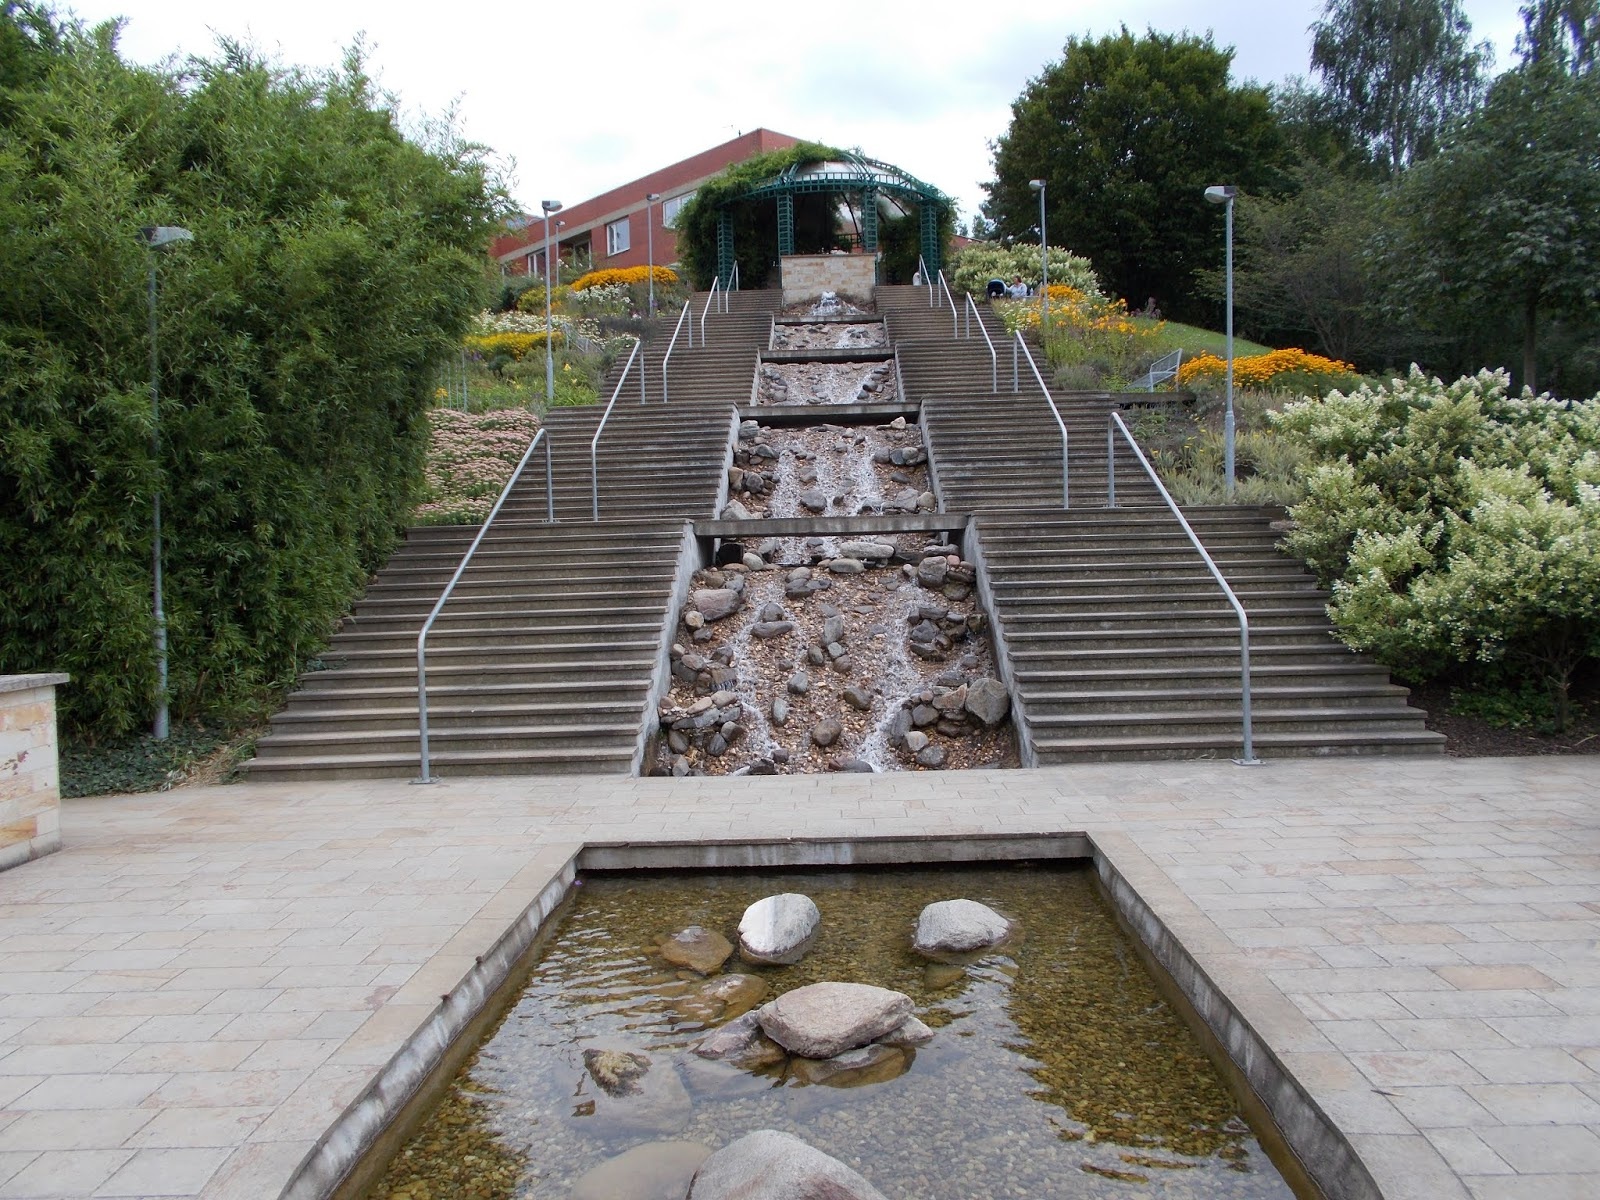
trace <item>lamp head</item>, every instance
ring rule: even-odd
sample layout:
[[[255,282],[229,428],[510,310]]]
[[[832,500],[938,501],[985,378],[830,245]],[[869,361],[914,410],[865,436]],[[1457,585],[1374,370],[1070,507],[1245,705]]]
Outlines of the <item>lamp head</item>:
[[[1214,185],[1206,188],[1204,194],[1206,200],[1211,203],[1222,204],[1236,197],[1238,189],[1232,185]]]
[[[154,249],[178,242],[193,241],[194,234],[186,228],[174,226],[147,226],[140,229],[140,236],[149,248]]]
[[[648,202],[652,203],[660,200],[661,198],[660,194],[656,193],[648,193],[645,198]]]
[[[563,205],[561,202],[553,200],[544,200],[540,202],[543,211],[547,216],[562,209]]]
[[[1042,179],[1031,179],[1029,182],[1030,189],[1037,192],[1043,192],[1046,187],[1046,181]]]

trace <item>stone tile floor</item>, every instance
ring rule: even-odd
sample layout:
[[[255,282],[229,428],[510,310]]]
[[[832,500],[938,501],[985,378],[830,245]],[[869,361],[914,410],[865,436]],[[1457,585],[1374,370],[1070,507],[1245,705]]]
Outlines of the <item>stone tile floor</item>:
[[[717,780],[483,779],[423,787],[378,782],[235,786],[66,802],[63,852],[0,874],[0,1197],[275,1197],[320,1134],[583,842],[1087,831],[1125,871],[1345,1132],[1390,1198],[1587,1200],[1600,1195],[1600,776],[1589,759],[1420,759],[1283,761],[1252,769],[1224,763],[1149,763],[994,772]]]

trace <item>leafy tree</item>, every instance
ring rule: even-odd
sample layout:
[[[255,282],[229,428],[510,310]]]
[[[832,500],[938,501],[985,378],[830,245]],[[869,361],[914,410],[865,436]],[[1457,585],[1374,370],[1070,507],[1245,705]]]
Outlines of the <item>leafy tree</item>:
[[[1346,641],[1414,677],[1436,675],[1449,661],[1503,663],[1511,672],[1541,678],[1556,700],[1558,723],[1565,723],[1571,677],[1585,661],[1600,654],[1600,398],[1574,403],[1510,392],[1508,375],[1485,371],[1447,385],[1414,368],[1406,380],[1289,405],[1272,419],[1275,427],[1310,457],[1306,500],[1290,509],[1296,525],[1286,540],[1333,588],[1330,611]]]
[[[1600,0],[1537,0],[1519,9],[1524,21],[1524,30],[1517,38],[1517,48],[1525,66],[1549,66],[1577,76],[1592,71],[1600,60]]]
[[[155,692],[150,586],[152,496],[162,495],[174,714],[237,715],[292,678],[389,551],[419,482],[434,368],[453,353],[476,305],[482,259],[499,201],[478,148],[438,135],[429,149],[404,139],[353,54],[341,69],[317,75],[273,69],[234,44],[177,72],[129,67],[116,54],[115,27],[58,23],[36,6],[9,4],[0,16],[0,218],[7,232],[0,249],[0,557],[7,565],[0,605],[0,670],[70,670],[63,718],[80,733],[119,735],[149,719]],[[196,240],[160,254],[161,444],[153,454],[146,305],[147,251],[137,231],[146,224],[186,225]]]
[[[1371,175],[1347,173],[1309,160],[1290,172],[1296,190],[1281,197],[1243,196],[1236,202],[1235,300],[1244,324],[1254,338],[1278,345],[1309,345],[1327,357],[1371,367],[1388,359],[1405,333],[1378,309],[1383,283],[1369,249],[1385,220],[1381,190]],[[1215,287],[1222,288],[1221,272],[1214,273]],[[1415,354],[1414,338],[1403,343]]]
[[[1312,63],[1347,127],[1370,144],[1374,157],[1393,174],[1432,152],[1449,123],[1473,109],[1483,92],[1483,72],[1493,59],[1488,43],[1469,44],[1471,25],[1458,0],[1328,0],[1321,18],[1313,26]]]
[[[1011,124],[994,146],[995,179],[986,185],[985,212],[1002,235],[1038,241],[1038,197],[1029,187],[1030,178],[1046,180],[1046,222],[1050,240],[1088,257],[1106,289],[1137,307],[1153,295],[1170,314],[1181,317],[1207,307],[1195,295],[1195,272],[1220,260],[1222,214],[1202,199],[1208,184],[1232,183],[1248,191],[1276,191],[1287,158],[1266,88],[1229,83],[1232,49],[1218,49],[1208,37],[1151,33],[1136,37],[1125,28],[1098,40],[1069,38],[1060,61],[1049,64],[1013,103]]]
[[[1500,77],[1485,104],[1440,155],[1408,172],[1397,193],[1397,232],[1390,250],[1391,272],[1399,287],[1400,307],[1420,323],[1445,332],[1453,328],[1475,331],[1469,353],[1482,353],[1493,340],[1496,323],[1508,313],[1520,331],[1523,385],[1536,387],[1540,328],[1552,315],[1591,322],[1600,310],[1600,278],[1593,266],[1600,258],[1600,73],[1573,75],[1545,67],[1527,67]]]

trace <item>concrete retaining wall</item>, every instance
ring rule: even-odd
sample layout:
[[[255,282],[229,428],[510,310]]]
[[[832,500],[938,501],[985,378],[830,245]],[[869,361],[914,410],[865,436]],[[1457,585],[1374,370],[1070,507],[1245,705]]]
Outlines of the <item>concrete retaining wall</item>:
[[[59,772],[56,735],[55,686],[68,682],[67,674],[0,675],[0,871],[60,849],[59,798]]]
[[[825,254],[821,255],[792,255],[781,258],[784,305],[817,300],[825,290],[860,301],[870,298],[876,281],[876,255]]]

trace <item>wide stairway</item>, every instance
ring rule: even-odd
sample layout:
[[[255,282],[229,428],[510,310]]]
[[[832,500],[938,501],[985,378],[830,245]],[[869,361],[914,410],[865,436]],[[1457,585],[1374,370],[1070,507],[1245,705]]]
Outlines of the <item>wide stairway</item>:
[[[1104,506],[1107,498],[1108,415],[1118,407],[1108,393],[1054,393],[1060,425],[1026,357],[1017,354],[1014,374],[1012,341],[988,303],[976,304],[976,314],[958,308],[954,319],[941,291],[939,307],[929,308],[926,287],[880,286],[874,294],[898,352],[907,399],[921,405],[924,434],[944,510],[964,513],[1062,500],[1063,425],[1068,468],[1068,505]],[[1124,504],[1158,504],[1159,498],[1124,441],[1115,443],[1118,501]],[[1041,349],[1029,346],[1040,371],[1045,370]],[[999,392],[991,390],[998,372]]]
[[[768,342],[776,293],[734,293],[727,313],[704,313],[705,294],[694,297],[695,345],[682,335],[663,371],[667,337],[645,345],[645,398],[641,403],[636,362],[595,445],[605,404],[554,409],[547,416],[556,524],[545,521],[551,503],[541,443],[427,638],[431,770],[446,778],[467,774],[632,773],[639,767],[670,640],[669,616],[693,563],[685,520],[717,515],[739,403],[751,394],[758,350]],[[415,777],[418,771],[417,635],[477,532],[476,526],[413,527],[333,639],[317,670],[308,671],[257,747],[250,778]],[[621,376],[625,355],[601,393],[608,402]],[[596,492],[601,520],[593,522]]]
[[[1120,433],[1114,443],[1117,508],[1108,508],[1108,422],[1119,401],[1105,393],[1051,393],[1068,437],[1068,507],[1062,507],[1062,430],[1025,358],[1020,361],[1017,393],[1011,393],[1011,350],[987,304],[954,322],[948,304],[930,309],[926,288],[878,289],[878,301],[897,343],[908,398],[920,402],[923,431],[943,508],[973,514],[1001,661],[1013,691],[1026,762],[1040,764],[1149,758],[1238,756],[1242,738],[1239,624],[1234,609]],[[1439,752],[1445,738],[1425,729],[1423,712],[1406,704],[1407,691],[1390,683],[1387,671],[1338,643],[1326,614],[1327,596],[1302,564],[1277,550],[1282,510],[1220,505],[1184,513],[1246,611],[1250,624],[1253,745],[1258,756]],[[1001,391],[993,392],[989,348],[977,328],[982,320],[999,358]]]

